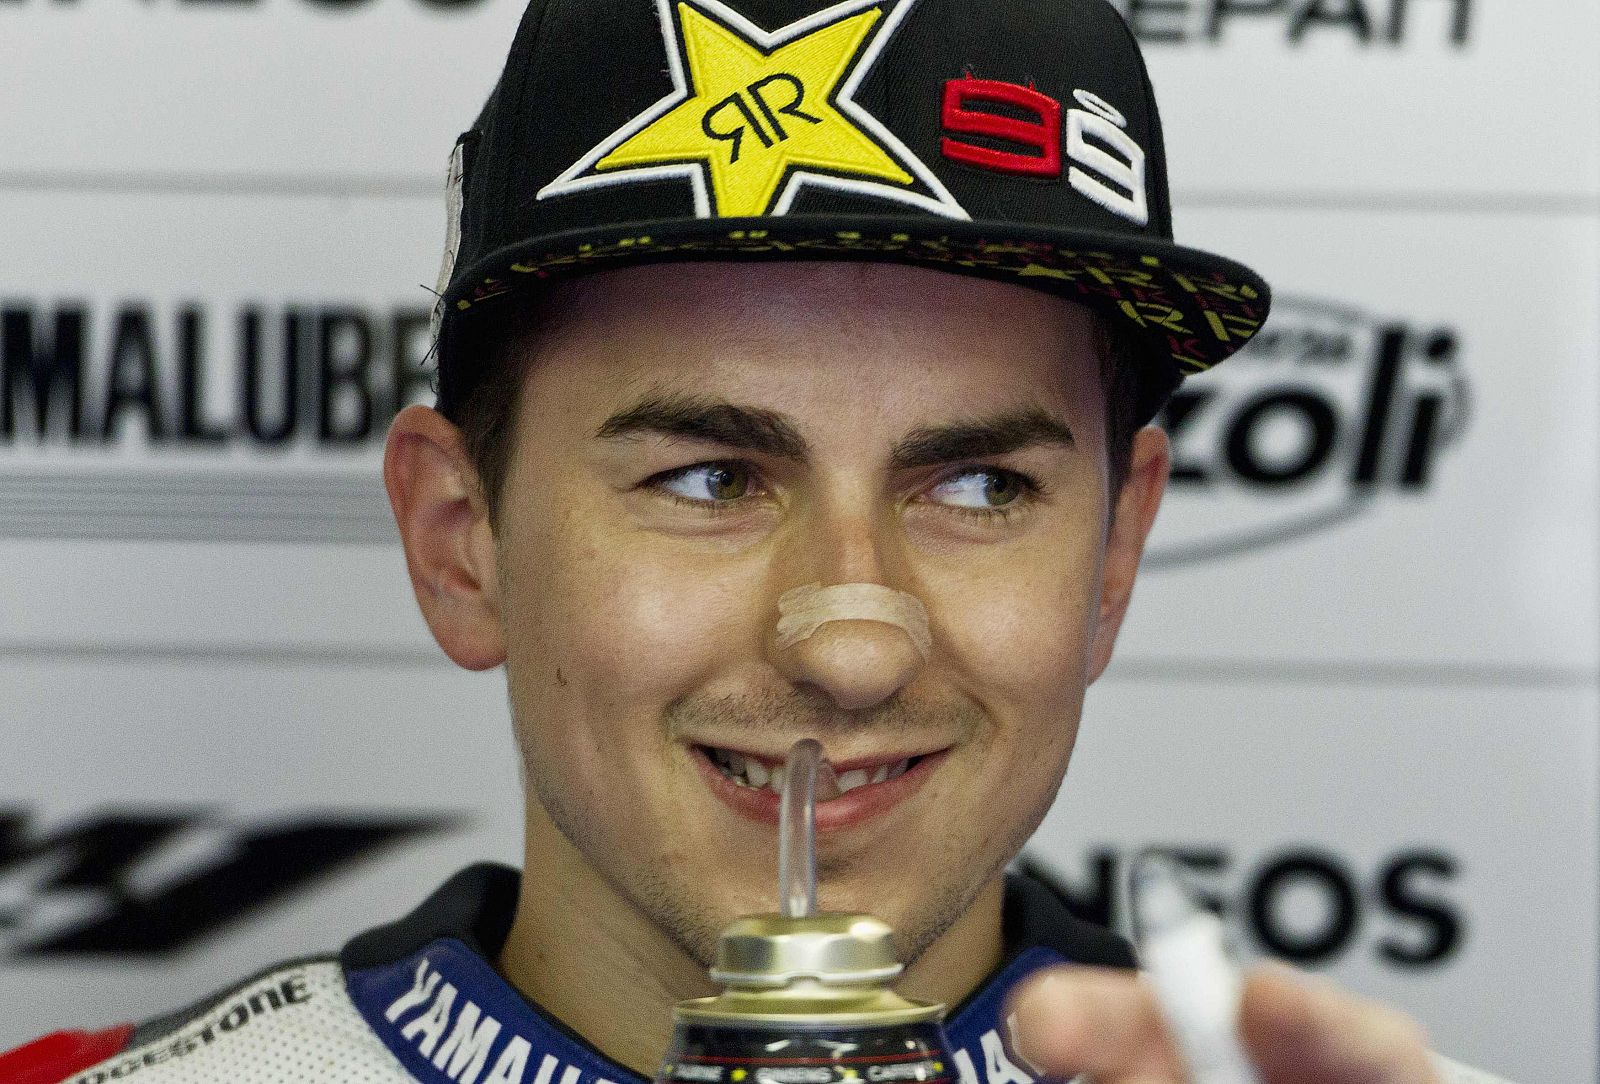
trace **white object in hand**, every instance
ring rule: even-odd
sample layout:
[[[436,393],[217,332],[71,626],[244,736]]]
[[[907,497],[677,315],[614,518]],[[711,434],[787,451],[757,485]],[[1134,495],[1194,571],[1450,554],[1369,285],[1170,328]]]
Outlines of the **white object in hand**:
[[[1510,1082],[1477,1069],[1463,1065],[1437,1054],[1430,1054],[1434,1068],[1443,1084],[1510,1084]]]
[[[1221,920],[1192,902],[1170,860],[1148,854],[1139,860],[1133,884],[1133,906],[1141,931],[1140,958],[1193,1084],[1257,1084],[1258,1079],[1238,1040],[1238,1014],[1244,980],[1226,951]],[[1431,1053],[1429,1057],[1442,1084],[1506,1084],[1510,1082]]]
[[[1188,896],[1169,860],[1146,854],[1135,868],[1133,903],[1141,934],[1139,955],[1193,1084],[1257,1084],[1257,1077],[1239,1043],[1237,1023],[1243,980],[1225,952],[1222,924],[1215,915],[1196,906]]]

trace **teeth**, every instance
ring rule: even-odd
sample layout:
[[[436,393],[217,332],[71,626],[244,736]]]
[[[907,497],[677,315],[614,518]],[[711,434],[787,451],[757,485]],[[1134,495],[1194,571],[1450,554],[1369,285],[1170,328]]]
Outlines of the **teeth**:
[[[771,768],[759,761],[728,750],[709,748],[711,758],[725,776],[737,785],[757,789],[767,788],[781,795],[786,781],[786,766],[779,765]],[[905,774],[911,766],[910,758],[891,764],[880,765],[875,769],[856,769],[839,774],[837,780],[840,792],[844,793],[862,786],[887,782]]]
[[[841,792],[846,793],[856,788],[867,784],[869,780],[868,772],[862,768],[842,773],[838,777],[838,785]]]

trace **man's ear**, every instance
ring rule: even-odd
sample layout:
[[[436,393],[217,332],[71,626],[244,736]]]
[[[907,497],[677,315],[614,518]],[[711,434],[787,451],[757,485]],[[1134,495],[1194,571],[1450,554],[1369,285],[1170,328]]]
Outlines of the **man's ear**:
[[[505,662],[506,650],[499,605],[495,544],[487,507],[461,432],[438,412],[423,406],[410,406],[397,416],[388,433],[384,464],[384,479],[402,541],[416,598],[436,641],[452,661],[469,670],[486,670]]]
[[[1116,638],[1130,603],[1139,564],[1168,482],[1171,457],[1168,435],[1157,427],[1145,427],[1135,435],[1127,479],[1120,493],[1115,496],[1114,513],[1109,527],[1102,576],[1099,613],[1091,646],[1089,682],[1097,680],[1109,664]]]

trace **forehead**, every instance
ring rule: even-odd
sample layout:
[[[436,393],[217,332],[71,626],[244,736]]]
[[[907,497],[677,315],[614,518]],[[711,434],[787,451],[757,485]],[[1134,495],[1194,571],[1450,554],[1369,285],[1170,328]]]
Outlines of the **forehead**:
[[[556,287],[539,312],[525,391],[532,400],[602,403],[649,389],[718,394],[765,405],[786,404],[797,412],[901,407],[949,413],[959,403],[979,408],[1032,405],[1093,414],[1102,402],[1098,324],[1086,308],[1039,291],[947,272],[891,264],[786,262],[780,263],[691,263],[648,265],[597,274]]]

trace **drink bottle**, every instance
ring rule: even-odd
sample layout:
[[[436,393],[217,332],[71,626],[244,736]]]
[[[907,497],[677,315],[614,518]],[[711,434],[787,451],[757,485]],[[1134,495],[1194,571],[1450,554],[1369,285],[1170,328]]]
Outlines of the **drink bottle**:
[[[901,971],[888,925],[871,916],[827,913],[792,918],[776,914],[743,918],[724,931],[711,977],[725,989],[717,996],[680,1003],[675,1010],[675,1036],[657,1079],[660,1084],[950,1084],[954,1064],[941,1025],[944,1006],[911,1001],[894,992],[889,984]]]

